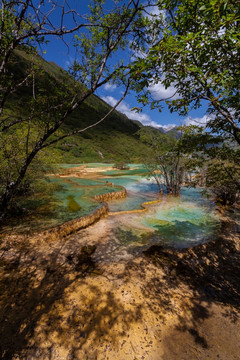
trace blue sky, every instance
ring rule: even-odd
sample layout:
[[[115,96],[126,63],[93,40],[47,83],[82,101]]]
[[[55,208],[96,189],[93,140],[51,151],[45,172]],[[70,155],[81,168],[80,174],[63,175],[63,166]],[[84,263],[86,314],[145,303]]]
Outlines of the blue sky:
[[[174,126],[178,126],[182,124],[195,123],[205,123],[207,118],[205,114],[207,108],[204,106],[197,110],[190,112],[188,117],[181,117],[176,113],[170,113],[166,105],[165,105],[160,113],[157,109],[151,111],[150,106],[145,106],[140,114],[130,110],[134,107],[140,106],[137,102],[135,93],[131,92],[126,97],[123,102],[119,105],[117,109],[128,116],[131,119],[138,120],[145,125],[150,125],[156,127],[163,127],[167,130]],[[72,36],[69,36],[65,39],[68,46],[63,43],[60,39],[55,38],[51,38],[49,44],[43,47],[42,50],[45,51],[44,58],[49,61],[53,61],[65,69],[67,69],[75,57],[75,50],[71,42]],[[115,85],[107,84],[105,86],[97,90],[96,94],[111,105],[114,106],[122,95],[123,89]],[[165,89],[160,82],[150,88],[153,98],[156,99],[168,97],[174,93],[174,88]],[[74,8],[77,7],[77,10],[82,14],[87,13],[89,0],[70,0],[70,2]],[[111,8],[112,0],[107,0],[107,5]],[[55,15],[54,22],[58,22],[59,18]],[[70,19],[69,21],[69,26],[71,26]],[[129,56],[129,52],[128,54],[125,56]]]

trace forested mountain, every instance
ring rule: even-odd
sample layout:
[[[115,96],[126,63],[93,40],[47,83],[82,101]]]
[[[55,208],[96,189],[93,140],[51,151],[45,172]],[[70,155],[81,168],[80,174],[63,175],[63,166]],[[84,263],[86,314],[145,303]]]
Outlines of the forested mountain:
[[[52,150],[57,162],[68,163],[97,162],[114,162],[118,161],[131,162],[141,162],[148,147],[140,139],[138,132],[143,126],[140,122],[128,119],[127,116],[116,110],[100,124],[82,133],[68,137],[47,149],[48,154]],[[85,102],[70,115],[62,129],[63,134],[68,133],[76,128],[81,128],[83,129],[99,120],[110,110],[111,106],[95,95],[91,95]],[[32,84],[18,91],[12,96],[7,105],[8,110],[17,115],[19,108],[26,107],[33,95]],[[55,63],[46,61],[39,56],[37,61],[40,62],[43,70],[47,76],[53,77],[60,82],[65,80],[66,76],[70,82],[69,75]],[[29,60],[29,55],[22,51],[17,50],[16,53],[16,60],[11,69],[14,76],[20,76],[20,73],[26,71],[31,64]],[[152,131],[163,131],[152,128]]]

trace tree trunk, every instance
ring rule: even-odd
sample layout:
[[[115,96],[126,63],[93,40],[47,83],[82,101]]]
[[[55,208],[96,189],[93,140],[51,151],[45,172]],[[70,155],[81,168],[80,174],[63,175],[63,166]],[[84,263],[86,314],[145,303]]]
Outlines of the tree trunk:
[[[0,225],[6,216],[9,205],[14,196],[17,191],[19,186],[22,182],[24,178],[28,168],[39,151],[40,151],[41,147],[42,140],[41,139],[37,145],[36,145],[34,149],[27,157],[20,171],[17,179],[6,186],[6,188],[1,197],[0,206]]]
[[[2,195],[1,197],[0,208],[0,225],[6,216],[9,204],[11,201],[18,186],[17,184],[16,186],[16,182],[14,182],[7,186],[5,191]]]

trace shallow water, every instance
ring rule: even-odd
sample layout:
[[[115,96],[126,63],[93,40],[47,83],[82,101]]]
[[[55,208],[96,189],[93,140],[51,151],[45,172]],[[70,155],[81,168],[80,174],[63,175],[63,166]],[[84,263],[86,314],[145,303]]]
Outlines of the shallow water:
[[[191,198],[190,196],[186,199],[184,195],[179,198],[167,197],[163,203],[150,209],[147,214],[142,217],[141,222],[145,225],[155,230],[155,237],[153,241],[159,242],[169,246],[180,247],[185,247],[198,244],[210,240],[216,233],[219,228],[220,222],[212,204],[206,205],[201,204],[201,195],[196,189],[195,192],[191,191],[194,196]]]
[[[142,226],[154,232],[151,236],[151,244],[160,244],[181,248],[199,244],[210,240],[218,231],[220,224],[220,220],[215,210],[215,204],[203,196],[201,189],[182,188],[180,197],[170,196],[165,194],[160,197],[157,194],[157,186],[149,181],[143,180],[137,183],[129,183],[127,187],[129,197],[124,201],[112,201],[109,205],[110,211],[121,211],[133,209],[140,209],[142,203],[154,200],[159,199],[159,203],[151,205],[147,205],[148,211],[129,216],[123,221],[126,231],[131,230],[132,228],[139,229],[142,235]]]
[[[59,178],[51,177],[50,182],[54,183],[61,186],[61,189],[53,193],[54,209],[52,214],[49,215],[52,217],[52,223],[57,224],[62,223],[69,220],[86,215],[90,213],[100,206],[98,202],[92,199],[88,196],[89,188],[85,186],[80,187],[77,183],[73,182],[69,179],[63,178]],[[76,206],[71,206],[74,202]]]
[[[73,177],[59,178],[51,176],[49,180],[51,182],[57,184],[61,186],[60,190],[54,192],[53,197],[55,204],[56,211],[55,209],[53,216],[53,222],[58,223],[62,223],[69,220],[89,214],[102,205],[99,202],[93,199],[94,196],[106,193],[119,191],[119,187],[108,186],[105,181],[100,181],[89,179],[71,178]]]
[[[129,231],[135,235],[127,238],[134,239],[135,243],[139,242],[143,243],[162,244],[177,247],[185,247],[208,241],[217,233],[219,227],[220,221],[215,211],[215,206],[210,200],[203,196],[200,189],[182,188],[180,197],[161,195],[158,194],[158,188],[153,179],[146,179],[146,172],[141,165],[136,164],[129,169],[124,171],[114,170],[109,171],[110,164],[87,164],[88,168],[101,168],[101,175],[94,178],[81,178],[71,177],[59,178],[53,177],[49,180],[62,186],[60,191],[55,192],[54,196],[57,208],[57,213],[55,221],[58,223],[88,214],[100,206],[99,202],[93,200],[93,196],[114,191],[119,191],[119,186],[124,186],[127,191],[127,198],[109,201],[108,203],[110,212],[114,212],[118,213],[122,211],[143,210],[143,203],[159,200],[159,203],[152,205],[147,205],[147,211],[136,214],[130,214],[125,217],[122,215],[115,215],[113,220],[118,230],[118,238],[121,243],[121,234],[129,233]],[[142,235],[151,233],[151,236],[147,235]],[[62,166],[66,168],[72,166]],[[109,183],[114,184],[109,187]],[[107,171],[103,171],[105,167]],[[119,220],[121,216],[123,220]]]

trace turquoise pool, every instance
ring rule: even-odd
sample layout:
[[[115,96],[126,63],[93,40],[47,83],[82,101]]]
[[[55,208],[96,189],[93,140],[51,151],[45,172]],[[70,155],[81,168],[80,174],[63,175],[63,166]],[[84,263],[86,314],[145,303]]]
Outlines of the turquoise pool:
[[[158,188],[153,179],[147,179],[145,169],[140,165],[135,164],[128,170],[109,170],[110,164],[87,164],[87,168],[101,168],[101,177],[81,178],[71,176],[62,178],[51,177],[50,181],[56,183],[62,187],[53,194],[56,207],[55,215],[57,222],[63,222],[73,218],[79,217],[90,213],[100,206],[99,202],[93,200],[93,196],[109,192],[119,191],[119,186],[125,187],[127,191],[127,198],[112,200],[108,202],[110,212],[116,212],[136,210],[141,210],[143,203],[157,200],[161,200],[159,203],[149,206],[146,212],[132,215],[133,227],[139,225],[152,232],[151,241],[154,243],[161,243],[171,246],[183,247],[192,245],[209,240],[219,229],[220,221],[218,216],[215,211],[215,204],[202,195],[201,189],[182,188],[180,197],[163,195],[159,198]]]

